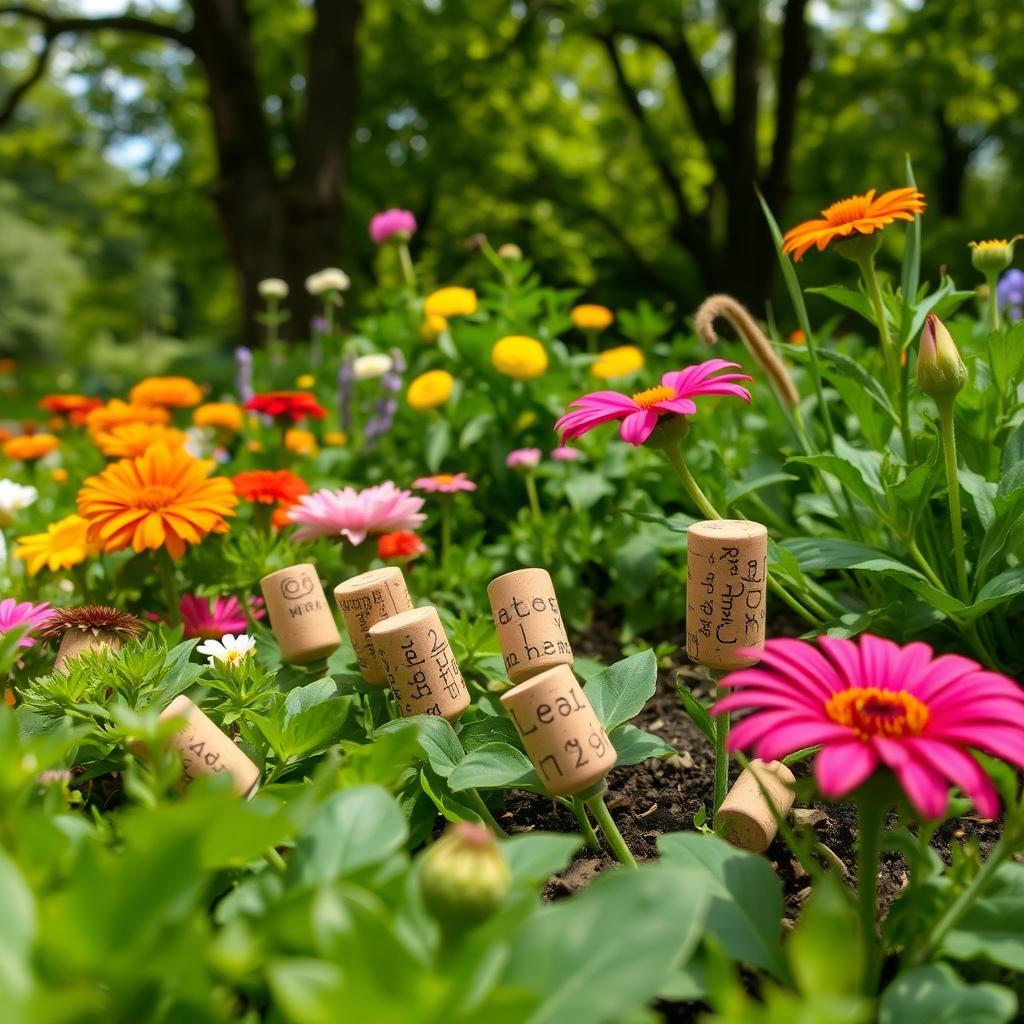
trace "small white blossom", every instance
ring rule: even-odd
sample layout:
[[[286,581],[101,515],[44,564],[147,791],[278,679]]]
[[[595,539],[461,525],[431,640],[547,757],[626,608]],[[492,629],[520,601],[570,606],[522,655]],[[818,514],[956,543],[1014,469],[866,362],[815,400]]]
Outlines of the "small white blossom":
[[[229,666],[236,665],[252,654],[256,645],[256,641],[252,636],[243,633],[236,636],[232,634],[224,634],[220,641],[210,639],[201,644],[197,648],[198,653],[208,656],[208,662],[211,666],[219,662]]]
[[[350,279],[340,268],[326,268],[307,277],[305,283],[307,291],[315,297],[329,292],[338,292],[347,290],[350,286]]]
[[[379,353],[374,353],[355,358],[353,365],[353,373],[356,380],[361,381],[373,379],[383,376],[392,370],[394,362],[391,356]]]
[[[16,483],[8,479],[0,480],[0,527],[9,526],[14,520],[18,512],[33,504],[38,499],[38,492],[35,487]]]
[[[275,298],[282,299],[287,297],[289,291],[287,283],[283,280],[278,278],[269,278],[260,281],[257,286],[259,295],[264,298]]]

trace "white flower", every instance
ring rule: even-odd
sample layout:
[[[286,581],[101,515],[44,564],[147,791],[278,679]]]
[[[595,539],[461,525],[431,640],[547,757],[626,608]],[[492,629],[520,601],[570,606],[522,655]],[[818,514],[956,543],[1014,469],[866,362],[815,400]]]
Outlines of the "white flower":
[[[259,295],[264,298],[275,298],[282,299],[287,297],[289,291],[287,283],[283,280],[278,278],[269,278],[260,281],[257,286]]]
[[[337,268],[326,268],[307,277],[305,283],[307,291],[314,296],[318,296],[328,292],[346,291],[350,286],[350,279],[343,271]]]
[[[392,370],[394,362],[391,356],[379,353],[374,353],[355,358],[353,365],[353,373],[356,380],[361,381],[378,378],[388,373]]]
[[[212,667],[217,661],[229,666],[236,665],[252,654],[256,645],[255,639],[251,636],[243,633],[237,636],[230,634],[223,635],[220,641],[209,639],[197,647],[197,652],[208,656],[208,662]]]
[[[0,480],[0,527],[8,526],[13,522],[18,512],[34,503],[39,496],[36,487],[18,484],[8,479]]]

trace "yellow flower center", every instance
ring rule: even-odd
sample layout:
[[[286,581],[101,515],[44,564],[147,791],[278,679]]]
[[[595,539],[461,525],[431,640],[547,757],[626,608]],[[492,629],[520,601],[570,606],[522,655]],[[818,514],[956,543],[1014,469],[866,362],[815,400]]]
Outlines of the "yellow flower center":
[[[139,492],[136,498],[136,507],[154,510],[166,507],[172,499],[172,492],[170,488],[162,486],[150,486]]]
[[[659,385],[634,394],[632,397],[633,401],[643,410],[649,410],[654,404],[673,399],[677,396],[675,390],[669,386]]]
[[[453,483],[456,477],[452,474],[437,474],[433,477],[435,482],[440,485],[447,485]]]
[[[855,687],[834,694],[825,705],[826,714],[836,723],[853,729],[863,740],[873,736],[890,737],[918,736],[929,723],[930,712],[927,706],[908,692],[883,690],[875,687]]]
[[[867,195],[856,195],[834,203],[823,211],[823,216],[830,224],[837,225],[850,223],[860,220],[870,213],[870,205]]]

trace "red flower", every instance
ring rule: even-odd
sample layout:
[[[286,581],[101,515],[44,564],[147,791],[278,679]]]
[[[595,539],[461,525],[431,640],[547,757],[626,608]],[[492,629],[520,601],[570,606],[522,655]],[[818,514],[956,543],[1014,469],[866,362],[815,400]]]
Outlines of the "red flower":
[[[50,394],[43,397],[38,403],[40,408],[59,416],[66,416],[74,426],[82,426],[88,413],[104,404],[101,399],[91,397],[78,394]]]
[[[281,391],[256,394],[245,403],[244,409],[279,419],[289,418],[292,423],[296,423],[308,417],[323,419],[325,411],[308,392],[297,392]]]
[[[378,537],[378,556],[382,560],[408,561],[426,552],[427,548],[419,536],[411,531],[397,531],[383,534]]]
[[[267,470],[257,470],[237,474],[232,481],[236,495],[245,500],[266,504],[274,504],[281,503],[291,505],[298,501],[299,497],[308,493],[309,489],[305,481],[294,473],[288,470],[271,471]]]

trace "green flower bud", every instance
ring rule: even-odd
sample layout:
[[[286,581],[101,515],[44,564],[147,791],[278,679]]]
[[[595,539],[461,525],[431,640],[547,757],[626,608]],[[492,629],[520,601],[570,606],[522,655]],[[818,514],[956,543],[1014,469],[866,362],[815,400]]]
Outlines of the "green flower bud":
[[[517,244],[509,242],[501,245],[497,251],[498,256],[503,260],[509,262],[517,262],[523,259],[523,253],[521,249]]]
[[[927,318],[922,332],[917,363],[917,378],[919,386],[923,392],[936,399],[954,396],[963,388],[967,378],[967,369],[961,358],[955,342],[948,330],[937,316],[930,314]]]
[[[1014,245],[1023,236],[1017,235],[1010,239],[996,239],[970,243],[973,267],[985,276],[997,274],[1008,268],[1013,261]]]
[[[421,890],[426,908],[448,934],[457,935],[481,923],[497,911],[506,897],[510,882],[510,871],[491,832],[484,824],[461,822],[454,825],[423,855],[420,876]]]

